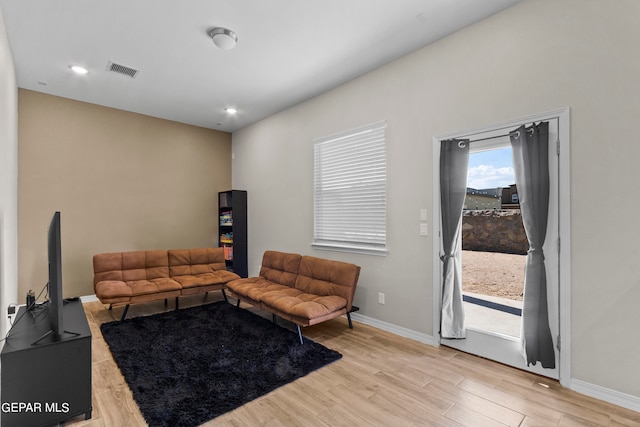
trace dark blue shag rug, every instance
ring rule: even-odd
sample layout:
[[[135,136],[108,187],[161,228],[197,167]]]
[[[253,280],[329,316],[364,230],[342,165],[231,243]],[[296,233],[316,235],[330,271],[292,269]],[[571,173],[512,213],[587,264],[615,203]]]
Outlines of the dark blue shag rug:
[[[122,372],[145,419],[150,426],[196,426],[227,412],[317,369],[341,358],[341,354],[305,338],[304,344],[300,344],[297,333],[274,324],[270,321],[243,309],[222,301],[215,303],[158,314],[102,324],[101,331],[119,368]]]

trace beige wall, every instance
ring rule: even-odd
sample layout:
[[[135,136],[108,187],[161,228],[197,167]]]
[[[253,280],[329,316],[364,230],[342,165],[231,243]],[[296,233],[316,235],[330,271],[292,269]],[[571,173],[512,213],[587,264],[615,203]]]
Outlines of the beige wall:
[[[65,297],[93,295],[92,274],[92,257],[96,252],[217,246],[216,212],[217,208],[217,192],[231,189],[231,138],[229,134],[20,89],[18,102],[19,122],[19,288],[18,295],[25,295],[28,289],[39,292],[47,280],[47,231],[50,219],[57,209],[61,212],[63,276],[63,293]]]
[[[628,195],[638,193],[640,180],[639,158],[640,112],[640,55],[636,54],[640,40],[640,2],[633,0],[528,0],[376,70],[341,87],[233,134],[233,187],[249,190],[250,273],[256,273],[264,249],[276,249],[344,259],[363,266],[355,301],[365,316],[427,335],[432,335],[432,266],[437,254],[432,254],[432,236],[419,237],[419,208],[432,212],[432,137],[479,127],[567,106],[571,107],[571,266],[572,282],[572,377],[585,383],[640,397],[640,378],[637,374],[640,288],[635,232],[621,231],[620,224],[634,224],[640,200]],[[388,121],[388,257],[382,257],[314,251],[309,245],[313,236],[313,166],[312,139],[381,120]],[[604,207],[625,199],[625,208],[611,215],[593,206],[594,195]],[[377,292],[386,293],[386,305],[377,304]]]

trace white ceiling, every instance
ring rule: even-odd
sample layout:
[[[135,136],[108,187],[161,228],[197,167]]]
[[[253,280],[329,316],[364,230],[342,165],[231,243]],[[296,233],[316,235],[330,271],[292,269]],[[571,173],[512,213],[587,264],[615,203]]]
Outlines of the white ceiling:
[[[18,87],[208,128],[231,132],[326,91],[514,4],[520,0],[166,0],[0,0],[16,70]],[[236,48],[227,51],[217,48],[205,32],[212,26],[228,27],[239,35]],[[107,71],[109,61],[140,70],[134,79]],[[76,64],[86,67],[90,72],[83,76],[74,74],[69,67]],[[238,112],[234,117],[224,113],[227,106],[236,107]]]

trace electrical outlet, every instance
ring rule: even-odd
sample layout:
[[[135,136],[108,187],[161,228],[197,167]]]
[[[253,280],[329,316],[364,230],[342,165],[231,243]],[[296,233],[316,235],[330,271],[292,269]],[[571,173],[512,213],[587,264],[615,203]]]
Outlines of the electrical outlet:
[[[378,293],[378,303],[384,305],[385,303],[385,294],[383,293]]]
[[[8,315],[10,316],[14,314],[15,314],[16,310],[16,306],[12,305],[11,304],[8,308]]]

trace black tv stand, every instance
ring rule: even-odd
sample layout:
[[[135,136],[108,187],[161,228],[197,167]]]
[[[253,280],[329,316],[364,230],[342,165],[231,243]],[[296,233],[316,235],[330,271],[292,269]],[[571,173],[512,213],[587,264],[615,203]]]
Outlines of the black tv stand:
[[[63,336],[57,337],[55,337],[54,332],[53,330],[50,330],[44,334],[34,342],[30,345],[33,345],[31,346],[40,345],[41,340],[42,341],[46,338],[52,335],[54,335],[53,342],[58,342],[63,341],[67,338],[61,337]],[[82,334],[81,333],[64,330],[62,334],[71,334],[74,336],[79,336]],[[42,343],[45,344],[47,343]]]
[[[48,317],[43,313],[36,316],[24,316],[12,327],[1,353],[1,376],[2,426],[44,426],[55,425],[65,420],[81,415],[86,419],[91,418],[92,408],[91,375],[91,334],[82,305],[81,301],[73,301],[63,304],[63,319],[65,330],[78,331],[56,340],[49,326]],[[16,320],[24,313],[25,307],[20,307]]]

